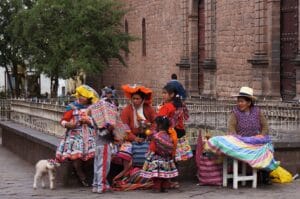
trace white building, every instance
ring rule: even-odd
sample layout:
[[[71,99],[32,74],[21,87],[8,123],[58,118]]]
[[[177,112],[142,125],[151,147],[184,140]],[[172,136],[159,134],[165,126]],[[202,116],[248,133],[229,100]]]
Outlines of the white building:
[[[40,79],[40,84],[41,94],[45,94],[47,92],[49,95],[50,93],[50,84],[51,86],[50,78],[47,77],[43,74],[41,74]],[[59,80],[59,86],[57,94],[57,96],[62,96],[66,95],[66,80],[60,79]]]
[[[2,67],[0,67],[0,75],[1,73],[0,78],[0,92],[4,91],[5,89],[5,69]]]
[[[42,95],[43,95],[47,92],[50,96],[50,87],[51,85],[50,78],[49,78],[42,74],[41,76],[40,74],[40,90]],[[5,89],[8,90],[9,88],[8,82],[4,82],[7,81],[7,78],[5,78],[6,73],[4,67],[0,67],[0,92],[5,91]],[[66,81],[67,80],[59,79],[59,86],[57,96],[62,96],[66,94]],[[26,82],[26,79],[25,82],[25,90],[29,87],[26,85],[29,85],[33,82]],[[27,92],[25,91],[25,92],[26,94]]]

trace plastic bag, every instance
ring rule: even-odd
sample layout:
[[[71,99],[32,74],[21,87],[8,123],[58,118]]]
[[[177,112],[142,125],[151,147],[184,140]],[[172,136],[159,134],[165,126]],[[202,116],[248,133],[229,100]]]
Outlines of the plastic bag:
[[[288,183],[293,181],[293,179],[292,174],[283,168],[279,166],[278,165],[277,169],[273,170],[270,174],[271,181],[275,183]]]

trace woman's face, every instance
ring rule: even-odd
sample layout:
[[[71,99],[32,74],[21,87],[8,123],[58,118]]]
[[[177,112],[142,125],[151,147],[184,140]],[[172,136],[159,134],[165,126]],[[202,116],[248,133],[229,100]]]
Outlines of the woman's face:
[[[164,88],[162,92],[162,97],[164,102],[170,102],[172,99],[174,95],[174,93],[169,94]]]
[[[141,105],[143,101],[142,97],[138,94],[133,94],[131,99],[132,103],[136,108],[140,106],[141,106]]]
[[[113,93],[107,93],[106,96],[108,99],[111,99],[113,95],[111,94]]]
[[[79,103],[83,105],[85,105],[89,104],[89,99],[80,95],[78,99]]]
[[[238,97],[237,101],[237,105],[240,111],[248,111],[250,109],[251,105],[251,101],[247,101],[246,99],[242,97]]]

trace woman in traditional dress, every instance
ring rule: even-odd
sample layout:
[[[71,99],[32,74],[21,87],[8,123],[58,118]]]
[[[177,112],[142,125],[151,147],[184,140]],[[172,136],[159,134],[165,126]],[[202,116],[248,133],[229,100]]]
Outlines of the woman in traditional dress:
[[[230,115],[228,123],[228,132],[231,134],[236,134],[245,137],[260,135],[267,135],[269,131],[268,123],[266,118],[260,109],[254,104],[256,99],[256,98],[253,94],[253,89],[249,87],[241,87],[238,95],[233,96],[237,98],[237,105],[233,109]],[[270,184],[271,182],[269,176],[269,172],[265,171],[261,171],[261,179],[264,184]]]
[[[83,166],[90,160],[94,158],[95,150],[95,134],[94,125],[91,117],[87,113],[88,107],[92,104],[98,101],[99,97],[97,93],[90,87],[86,85],[82,85],[78,87],[77,86],[75,96],[77,100],[73,102],[68,105],[67,106],[60,123],[66,130],[65,137],[60,143],[57,149],[56,154],[56,159],[61,162],[67,160],[71,160],[78,176],[83,186],[89,186],[86,175],[83,171]]]
[[[148,153],[147,152],[146,160],[144,164],[143,169],[140,175],[145,178],[152,178],[154,183],[153,187],[154,191],[165,192],[167,187],[168,188],[170,187],[165,184],[169,182],[165,179],[170,179],[178,176],[178,172],[174,160],[174,156],[176,152],[177,136],[172,136],[171,132],[174,129],[169,129],[170,125],[169,118],[160,116],[155,119],[157,131],[153,134]]]
[[[147,140],[147,136],[145,133],[150,127],[153,123],[156,116],[155,111],[151,105],[152,97],[152,92],[150,89],[143,86],[133,85],[123,85],[122,89],[126,98],[130,99],[130,103],[122,110],[121,115],[121,119],[124,124],[128,125],[128,129],[130,129],[125,137],[125,143],[121,144],[120,150],[116,157],[122,160],[122,164],[124,168],[122,172],[115,176],[114,180],[120,187],[121,184],[121,189],[126,189],[126,190],[139,188],[148,183],[148,179],[142,182],[134,182],[137,180],[128,179],[119,183],[117,183],[119,179],[131,173],[131,176],[135,176],[139,179],[139,169],[131,170],[131,169],[141,167],[143,166],[145,159],[145,155],[147,151],[149,146],[149,142]]]
[[[264,135],[268,133],[269,129],[267,121],[263,113],[254,103],[256,99],[253,95],[253,89],[248,87],[242,87],[238,95],[234,95],[237,97],[237,105],[233,109],[230,115],[228,125],[228,132],[232,134],[237,134],[243,136],[254,136],[260,134]]]
[[[168,117],[171,122],[171,127],[175,129],[177,136],[178,140],[175,158],[176,161],[183,161],[187,160],[193,156],[191,148],[185,135],[186,135],[185,130],[184,121],[188,119],[188,112],[186,107],[178,93],[179,92],[177,88],[174,84],[170,83],[167,83],[163,88],[162,94],[163,100],[163,104],[159,107],[158,112],[158,116],[164,116]],[[179,186],[178,182],[171,183],[170,187],[178,188]]]

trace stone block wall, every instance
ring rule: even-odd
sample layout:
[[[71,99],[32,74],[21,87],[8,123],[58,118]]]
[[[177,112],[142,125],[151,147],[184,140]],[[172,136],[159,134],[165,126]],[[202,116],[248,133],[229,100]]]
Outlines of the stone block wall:
[[[183,76],[180,76],[179,69],[176,65],[180,60],[182,49],[183,38],[182,37],[182,8],[181,1],[177,0],[166,0],[162,1],[152,0],[122,0],[126,4],[126,8],[130,10],[126,15],[122,23],[125,24],[125,20],[127,20],[128,26],[128,33],[138,38],[137,40],[129,44],[129,48],[131,52],[125,60],[126,60],[128,66],[126,67],[116,62],[112,62],[112,67],[107,69],[102,76],[99,76],[98,81],[103,85],[109,85],[114,84],[118,90],[122,84],[132,83],[139,83],[152,88],[156,91],[155,94],[160,95],[161,89],[166,82],[170,80],[172,73],[176,73],[182,81]],[[143,18],[145,19],[146,29],[146,56],[143,56],[142,51],[142,22]]]
[[[255,13],[255,1],[239,0],[230,0],[228,1],[217,1],[216,4],[216,54],[217,72],[216,70],[217,94],[220,97],[227,97],[238,92],[241,86],[251,86],[252,78],[252,65],[246,61],[251,58],[255,46],[255,31],[254,27]]]

